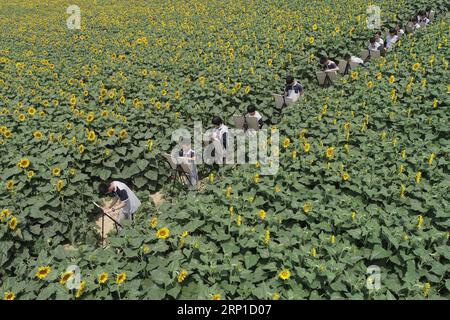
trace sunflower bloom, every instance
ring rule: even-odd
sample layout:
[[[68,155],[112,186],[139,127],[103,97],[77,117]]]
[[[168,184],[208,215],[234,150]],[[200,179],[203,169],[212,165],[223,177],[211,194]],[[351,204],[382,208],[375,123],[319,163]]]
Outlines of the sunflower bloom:
[[[326,156],[329,160],[330,159],[333,157],[334,151],[334,147],[329,147],[328,149],[327,147]]]
[[[429,294],[429,292],[431,288],[430,282],[429,284],[428,282],[424,285],[423,292],[424,297],[427,297]]]
[[[185,279],[187,277],[188,273],[186,270],[183,270],[179,273],[178,278],[178,283],[182,283]]]
[[[288,280],[291,276],[291,272],[287,269],[282,270],[279,274],[279,278],[282,280]]]
[[[107,282],[109,275],[108,277],[108,273],[104,272],[103,273],[99,275],[98,280],[99,283],[101,284],[105,284]]]
[[[156,237],[159,239],[164,239],[168,238],[170,234],[170,230],[169,229],[165,227],[166,228],[159,229],[156,234]]]
[[[221,300],[221,294],[214,294],[212,298],[212,300]]]
[[[312,209],[312,204],[308,202],[309,203],[305,203],[303,207],[304,214],[305,212],[306,214],[310,212]]]
[[[344,181],[348,181],[350,179],[350,175],[346,172],[345,171],[342,175],[342,178]]]
[[[59,168],[54,168],[52,171],[52,175],[55,176],[59,176],[61,172],[61,169]]]
[[[20,160],[18,164],[19,167],[23,169],[28,168],[30,164],[30,163],[29,159],[25,158],[24,158]]]
[[[259,213],[259,217],[263,220],[264,220],[267,214],[265,210],[260,210]]]
[[[75,296],[76,296],[77,299],[81,297],[85,291],[86,287],[86,281],[83,280],[80,285],[80,286],[77,291]]]
[[[69,279],[73,276],[73,272],[68,271],[70,272],[66,272],[61,276],[60,280],[60,284],[62,285],[65,285]]]
[[[4,300],[6,300],[10,301],[15,300],[16,297],[14,293],[12,292],[5,292],[4,295]]]
[[[417,229],[420,229],[423,225],[424,220],[422,215],[419,215],[417,218]]]
[[[41,266],[40,268],[39,266],[37,273],[35,274],[37,278],[41,279],[42,280],[46,278],[51,272],[52,270],[50,266]]]
[[[16,217],[12,217],[10,221],[9,222],[9,228],[14,231],[16,228],[18,224],[18,221]]]
[[[119,285],[123,283],[126,279],[126,273],[122,272],[123,273],[118,274],[116,279],[116,283]]]
[[[417,171],[416,178],[416,182],[417,184],[420,183],[420,182],[422,178],[422,174],[420,170],[418,173]]]
[[[150,224],[151,228],[155,229],[157,225],[158,221],[157,217],[152,217],[151,222],[150,220]]]

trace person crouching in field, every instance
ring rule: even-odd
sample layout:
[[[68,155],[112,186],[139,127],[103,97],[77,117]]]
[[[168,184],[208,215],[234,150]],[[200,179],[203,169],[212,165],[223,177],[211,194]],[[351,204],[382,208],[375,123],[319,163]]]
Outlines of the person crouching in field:
[[[191,144],[189,139],[182,139],[181,143],[181,147],[182,147],[179,153],[179,156],[184,158],[187,162],[185,163],[189,164],[190,170],[190,172],[188,172],[188,185],[190,189],[194,189],[197,187],[198,181],[198,175],[197,168],[195,160],[195,151],[192,149]]]
[[[134,215],[141,205],[140,201],[135,194],[125,183],[117,181],[113,181],[108,184],[101,183],[99,187],[99,191],[100,195],[105,196],[110,194],[114,197],[111,203],[103,207],[104,212],[108,214],[119,211],[119,216],[118,220],[119,224],[122,219],[134,220]],[[118,226],[118,230],[121,231],[122,227]]]

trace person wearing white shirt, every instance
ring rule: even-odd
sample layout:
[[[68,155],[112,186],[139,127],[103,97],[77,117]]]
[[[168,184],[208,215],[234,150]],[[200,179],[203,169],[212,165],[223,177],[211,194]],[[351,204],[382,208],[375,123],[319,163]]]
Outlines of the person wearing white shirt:
[[[389,34],[386,40],[386,48],[389,52],[390,51],[394,48],[395,44],[398,40],[398,38],[397,33],[395,29],[391,29],[389,32]]]
[[[212,138],[213,140],[220,143],[220,147],[219,150],[215,149],[215,151],[219,154],[217,158],[221,159],[220,158],[220,154],[222,157],[225,163],[227,146],[228,130],[228,126],[224,125],[222,119],[219,117],[215,116],[212,121],[212,124],[216,127],[213,129]]]
[[[368,48],[368,50],[380,50],[380,46],[382,46],[377,42],[376,41],[375,37],[371,37],[373,38],[370,38],[369,43],[370,41]]]
[[[289,75],[286,78],[285,96],[289,99],[294,102],[298,100],[298,98],[304,94],[304,91],[302,86],[294,77]]]
[[[353,56],[348,53],[346,55],[345,53],[344,59],[345,61],[350,62],[357,64],[363,65],[364,63],[364,61],[362,59],[355,56]]]
[[[255,117],[258,122],[260,130],[262,128],[263,124],[263,122],[261,114],[257,111],[256,112],[256,107],[253,105],[249,105],[247,108],[247,113],[246,117]]]
[[[108,184],[103,183],[99,185],[99,193],[104,196],[110,193],[114,198],[110,204],[103,207],[104,213],[110,214],[113,212],[119,211],[119,215],[118,222],[119,222],[123,219],[134,220],[134,215],[141,205],[140,201],[135,194],[125,183],[118,181],[113,181]],[[122,231],[122,227],[118,226],[118,231]],[[119,204],[116,206],[117,202]]]
[[[377,43],[381,46],[385,45],[384,44],[384,40],[381,37],[381,33],[382,35],[381,31],[377,31],[379,32],[376,32],[375,37]]]
[[[188,183],[190,188],[192,189],[196,187],[198,182],[198,175],[196,163],[195,158],[195,151],[191,148],[191,144],[189,139],[183,139],[181,142],[181,146],[182,148],[179,153],[179,156],[185,158],[187,164],[190,166],[189,179]]]
[[[405,31],[403,29],[401,24],[397,24],[395,28],[397,32],[397,34],[400,38],[401,37],[404,35]]]

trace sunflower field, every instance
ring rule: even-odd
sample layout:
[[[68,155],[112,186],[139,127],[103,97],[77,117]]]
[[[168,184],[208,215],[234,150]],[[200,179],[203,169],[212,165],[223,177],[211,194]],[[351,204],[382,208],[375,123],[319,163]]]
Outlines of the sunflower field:
[[[66,23],[70,1],[9,0],[0,2],[0,297],[6,300],[21,299],[450,299],[450,159],[449,0],[311,1],[253,0],[220,1],[216,0],[159,1],[119,0],[76,0],[81,14],[81,29],[69,29]],[[272,120],[271,130],[280,132],[280,169],[275,176],[260,176],[258,165],[223,166],[218,169],[200,164],[201,191],[171,190],[170,172],[161,155],[172,150],[171,134],[175,128],[192,128],[195,120],[209,126],[212,117],[219,114],[231,128],[234,113],[244,113],[249,104],[255,104],[264,117]],[[367,7],[374,4],[380,7],[383,30],[405,21],[420,10],[434,9],[437,19],[429,26],[402,37],[394,51],[341,78],[330,88],[319,87],[315,78],[320,56],[327,55],[336,61],[348,52],[358,55],[375,31],[367,28]],[[95,225],[98,183],[115,179],[129,180],[143,204],[133,225],[126,223],[123,232],[109,236],[106,248],[102,248]],[[287,74],[293,74],[305,86],[305,97],[277,114],[270,93],[281,90]],[[368,290],[368,267],[375,266],[380,270],[380,289]],[[74,264],[80,269],[81,286],[67,288],[73,273],[67,269]],[[163,191],[166,201],[157,207],[148,196]]]

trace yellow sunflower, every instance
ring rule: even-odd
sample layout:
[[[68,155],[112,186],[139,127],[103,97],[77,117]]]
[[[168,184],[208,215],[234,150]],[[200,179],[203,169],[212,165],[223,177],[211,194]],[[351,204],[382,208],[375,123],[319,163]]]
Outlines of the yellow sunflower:
[[[328,149],[327,147],[326,156],[329,160],[330,159],[333,157],[334,151],[334,147],[329,147]]]
[[[259,213],[259,217],[263,220],[264,220],[267,214],[265,210],[260,210]]]
[[[214,294],[212,298],[212,300],[221,300],[221,294]]]
[[[55,176],[59,176],[61,173],[61,169],[56,167],[57,168],[52,169],[52,175]]]
[[[29,168],[30,163],[29,159],[25,158],[24,158],[20,160],[18,164],[19,167],[23,169],[27,168],[28,166]]]
[[[108,277],[108,273],[104,272],[103,273],[99,275],[98,280],[99,283],[101,284],[105,284],[107,282],[109,275]]]
[[[6,186],[8,190],[12,190],[14,188],[15,182],[12,180],[8,180],[6,184]]]
[[[43,136],[43,134],[39,131],[35,131],[33,135],[35,139],[40,140]]]
[[[282,270],[279,274],[279,278],[283,280],[288,280],[291,276],[291,272],[287,269]]]
[[[181,270],[178,276],[178,282],[181,283],[184,281],[188,274],[189,273],[185,270]]]
[[[50,266],[42,266],[38,268],[38,270],[35,275],[36,275],[37,278],[41,279],[41,280],[46,278],[51,272],[52,270]]]
[[[116,282],[119,286],[120,285],[126,280],[126,274],[127,273],[123,272],[119,274],[118,274],[116,278]]]
[[[15,300],[16,297],[14,293],[12,292],[5,292],[4,295],[4,300],[6,300],[10,301]]]
[[[305,203],[303,207],[304,214],[305,213],[309,213],[312,209],[312,204],[308,202],[309,203]]]
[[[18,224],[18,221],[16,217],[12,217],[10,221],[9,222],[9,228],[14,231],[16,228]]]
[[[169,237],[170,235],[170,230],[168,228],[164,227],[164,228],[159,229],[156,234],[156,237],[160,239],[165,239]]]
[[[73,272],[68,271],[70,272],[66,272],[61,276],[60,280],[60,284],[62,285],[65,285],[69,279],[73,276]]]

